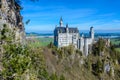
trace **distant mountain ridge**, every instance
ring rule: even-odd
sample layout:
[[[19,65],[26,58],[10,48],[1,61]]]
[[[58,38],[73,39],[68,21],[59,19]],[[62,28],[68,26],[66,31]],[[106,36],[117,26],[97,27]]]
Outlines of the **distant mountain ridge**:
[[[95,33],[120,33],[120,29],[116,30],[95,30]],[[26,31],[26,33],[45,33],[43,34],[48,33],[53,33],[54,31],[55,30],[52,30],[48,31],[30,31],[32,32]],[[90,31],[88,30],[79,30],[81,34],[82,33],[88,33]]]
[[[108,31],[110,30],[106,31],[108,30],[104,31],[106,30],[100,31],[102,30],[97,30],[95,31],[95,35],[96,39],[98,37],[111,38],[113,38],[120,37],[120,31]],[[49,31],[45,32],[45,30],[42,34],[42,32],[37,33],[39,32],[32,32],[26,33],[26,36],[46,36],[44,37],[50,36],[54,36],[54,35],[53,31]],[[81,30],[80,33],[80,35],[83,33],[85,37],[89,36],[89,31],[87,30]]]

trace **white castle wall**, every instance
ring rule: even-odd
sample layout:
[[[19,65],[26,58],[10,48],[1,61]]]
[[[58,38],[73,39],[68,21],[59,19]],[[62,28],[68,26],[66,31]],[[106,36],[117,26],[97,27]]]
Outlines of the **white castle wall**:
[[[58,36],[58,47],[62,47],[71,45],[72,43],[75,47],[76,49],[77,47],[77,42],[79,34],[75,33],[59,33]]]
[[[93,41],[93,39],[91,38],[85,38],[84,41],[84,50],[83,48],[84,52],[84,55],[87,56],[88,56],[89,52],[89,45],[92,45]]]
[[[79,41],[79,46],[80,44],[79,48],[82,53],[83,53],[84,49],[83,51],[84,47],[84,38],[82,36]]]
[[[87,56],[88,56],[88,39],[84,39],[84,55]]]

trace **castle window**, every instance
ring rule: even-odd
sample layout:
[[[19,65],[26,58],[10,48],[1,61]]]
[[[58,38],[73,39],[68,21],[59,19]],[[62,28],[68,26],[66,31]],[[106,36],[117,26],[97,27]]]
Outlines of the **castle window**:
[[[73,39],[76,39],[76,35],[75,36],[74,34]]]

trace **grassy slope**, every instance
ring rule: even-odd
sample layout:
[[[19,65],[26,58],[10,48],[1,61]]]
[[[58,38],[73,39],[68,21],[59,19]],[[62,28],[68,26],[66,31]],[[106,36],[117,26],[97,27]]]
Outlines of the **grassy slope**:
[[[115,48],[117,49],[115,50],[120,52],[120,48]]]
[[[120,44],[120,39],[111,39],[112,44],[116,45]]]
[[[36,47],[43,47],[47,46],[50,42],[53,42],[53,38],[37,38],[35,39],[28,39],[29,46]]]
[[[120,43],[120,39],[111,39],[111,43],[114,45],[119,45]],[[120,52],[120,47],[118,48],[115,49]]]
[[[40,42],[41,46],[46,46],[51,42],[53,42],[53,38],[38,38],[38,39]]]

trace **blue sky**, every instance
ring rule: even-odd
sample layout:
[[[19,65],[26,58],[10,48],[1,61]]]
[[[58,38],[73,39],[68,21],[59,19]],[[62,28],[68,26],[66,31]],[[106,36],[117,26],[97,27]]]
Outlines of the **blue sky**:
[[[22,12],[21,12],[24,18],[24,22],[28,20],[29,19],[31,20],[29,24],[24,26],[26,27],[25,28],[26,32],[31,32],[48,31],[53,31],[56,25],[60,26],[59,25],[59,20],[62,15],[65,26],[67,22],[69,25],[69,27],[78,27],[79,30],[87,30],[92,26],[97,30],[120,30],[120,0],[40,0],[37,2],[31,2],[28,0],[23,0],[22,2],[23,8]]]

